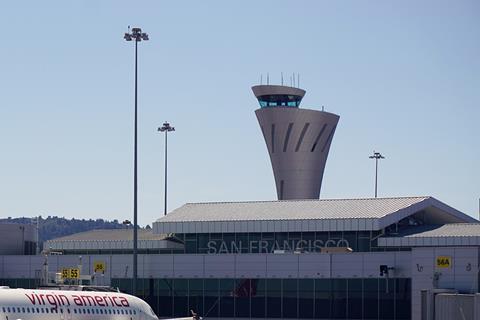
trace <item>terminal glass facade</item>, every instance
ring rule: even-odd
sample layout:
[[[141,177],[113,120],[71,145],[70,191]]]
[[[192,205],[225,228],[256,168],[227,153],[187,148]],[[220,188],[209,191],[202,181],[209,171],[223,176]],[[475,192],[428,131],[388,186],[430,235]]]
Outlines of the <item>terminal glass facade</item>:
[[[149,303],[160,317],[186,317],[192,309],[204,317],[273,318],[338,319],[411,319],[410,305],[411,301],[411,279],[407,278],[381,279],[373,278],[356,279],[139,279],[137,295]],[[112,279],[112,285],[117,286],[123,291],[131,293],[132,279]]]
[[[309,252],[320,252],[323,247],[349,247],[355,252],[366,252],[392,250],[392,251],[405,250],[410,250],[407,248],[390,248],[388,249],[377,246],[377,239],[382,235],[380,231],[339,231],[337,232],[311,232],[247,233],[207,233],[175,234],[175,238],[184,243],[185,247],[184,253],[220,254],[225,253],[273,253],[277,250]]]
[[[174,234],[167,240],[183,244],[183,248],[167,248],[161,249],[157,248],[139,249],[138,254],[221,254],[262,253],[273,253],[277,250],[282,250],[286,252],[319,252],[325,247],[349,247],[355,252],[401,251],[410,251],[409,247],[378,247],[377,240],[383,235],[381,231],[337,231],[333,232],[262,232],[240,233],[200,233]],[[65,254],[133,254],[131,249],[99,249],[74,249],[60,250]]]

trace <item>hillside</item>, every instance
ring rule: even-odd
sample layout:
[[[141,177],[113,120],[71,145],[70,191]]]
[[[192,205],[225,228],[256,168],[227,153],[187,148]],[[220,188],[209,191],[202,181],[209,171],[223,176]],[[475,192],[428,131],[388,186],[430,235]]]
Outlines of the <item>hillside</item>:
[[[101,219],[92,220],[92,219],[87,220],[83,219],[67,219],[62,217],[50,216],[44,218],[40,216],[39,219],[39,232],[40,246],[42,246],[44,241],[76,233],[97,229],[118,229],[125,228],[125,226],[118,222],[118,220],[109,221]],[[36,218],[29,218],[25,217],[19,218],[10,218],[0,218],[0,222],[21,223],[27,224],[36,223]]]

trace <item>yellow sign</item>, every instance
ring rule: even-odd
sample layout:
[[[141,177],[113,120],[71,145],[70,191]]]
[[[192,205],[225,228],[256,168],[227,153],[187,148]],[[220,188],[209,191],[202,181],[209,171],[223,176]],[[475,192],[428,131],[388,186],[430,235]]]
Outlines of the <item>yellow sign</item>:
[[[94,271],[95,273],[98,272],[104,273],[106,270],[106,265],[104,261],[94,261]]]
[[[67,279],[70,278],[70,269],[65,268],[61,270],[63,271],[61,272],[62,276],[63,279]]]
[[[439,268],[451,268],[452,266],[452,260],[450,256],[437,256],[436,259],[436,266]]]
[[[77,268],[66,268],[62,269],[62,278],[65,279],[79,279],[80,277],[80,270]]]
[[[80,277],[80,270],[77,268],[71,268],[70,271],[70,278],[75,279],[79,279]]]

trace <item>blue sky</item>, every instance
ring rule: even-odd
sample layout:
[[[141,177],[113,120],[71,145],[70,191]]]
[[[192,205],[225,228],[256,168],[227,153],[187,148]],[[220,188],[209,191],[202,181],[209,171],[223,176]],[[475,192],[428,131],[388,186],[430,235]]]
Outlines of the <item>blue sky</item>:
[[[163,136],[155,131],[167,119],[177,129],[169,138],[169,208],[173,209],[187,202],[265,200],[276,200],[275,185],[267,151],[253,110],[259,108],[250,88],[259,82],[261,74],[270,73],[270,83],[280,83],[280,74],[300,73],[302,89],[308,90],[301,107],[330,111],[341,116],[330,152],[322,187],[321,198],[372,197],[374,190],[374,162],[367,157],[376,149],[386,156],[379,166],[379,196],[431,195],[467,214],[477,217],[480,174],[480,2],[474,1],[207,1],[6,1],[0,3],[0,22],[3,38],[0,54],[0,147],[0,216],[56,215],[70,217],[132,219],[133,84],[133,43],[126,43],[122,37],[128,25],[142,27],[151,37],[139,46],[139,223],[148,225],[163,213]]]

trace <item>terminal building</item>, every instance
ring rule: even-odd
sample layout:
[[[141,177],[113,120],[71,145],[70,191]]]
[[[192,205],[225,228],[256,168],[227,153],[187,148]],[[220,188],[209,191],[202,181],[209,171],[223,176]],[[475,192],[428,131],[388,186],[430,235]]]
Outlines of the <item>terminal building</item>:
[[[23,224],[4,222],[0,222],[0,233],[1,237],[0,246],[0,256],[5,255],[35,255],[37,250],[37,230],[35,225],[31,224]]]
[[[304,93],[297,88],[253,88],[261,106],[257,113],[274,169],[278,201],[187,203],[155,221],[152,230],[142,230],[139,234],[138,279],[136,292],[132,292],[132,230],[91,231],[47,241],[44,245],[52,255],[47,257],[49,270],[56,271],[81,265],[82,272],[93,274],[93,284],[119,287],[123,291],[136,294],[146,300],[160,317],[185,317],[193,309],[205,318],[288,319],[430,319],[435,294],[439,292],[474,294],[479,293],[480,247],[480,224],[473,218],[430,196],[418,196],[356,199],[319,199],[320,186],[329,148],[338,119],[337,115],[320,113],[312,116],[282,114],[284,110],[297,108]],[[46,258],[42,256],[0,256],[0,285],[19,286],[34,286]],[[295,171],[302,170],[297,161],[304,161],[311,172],[297,181]],[[296,152],[305,152],[306,156],[297,158]],[[270,108],[267,115],[262,108]],[[293,162],[285,161],[281,155]],[[300,147],[295,151],[300,139]]]

